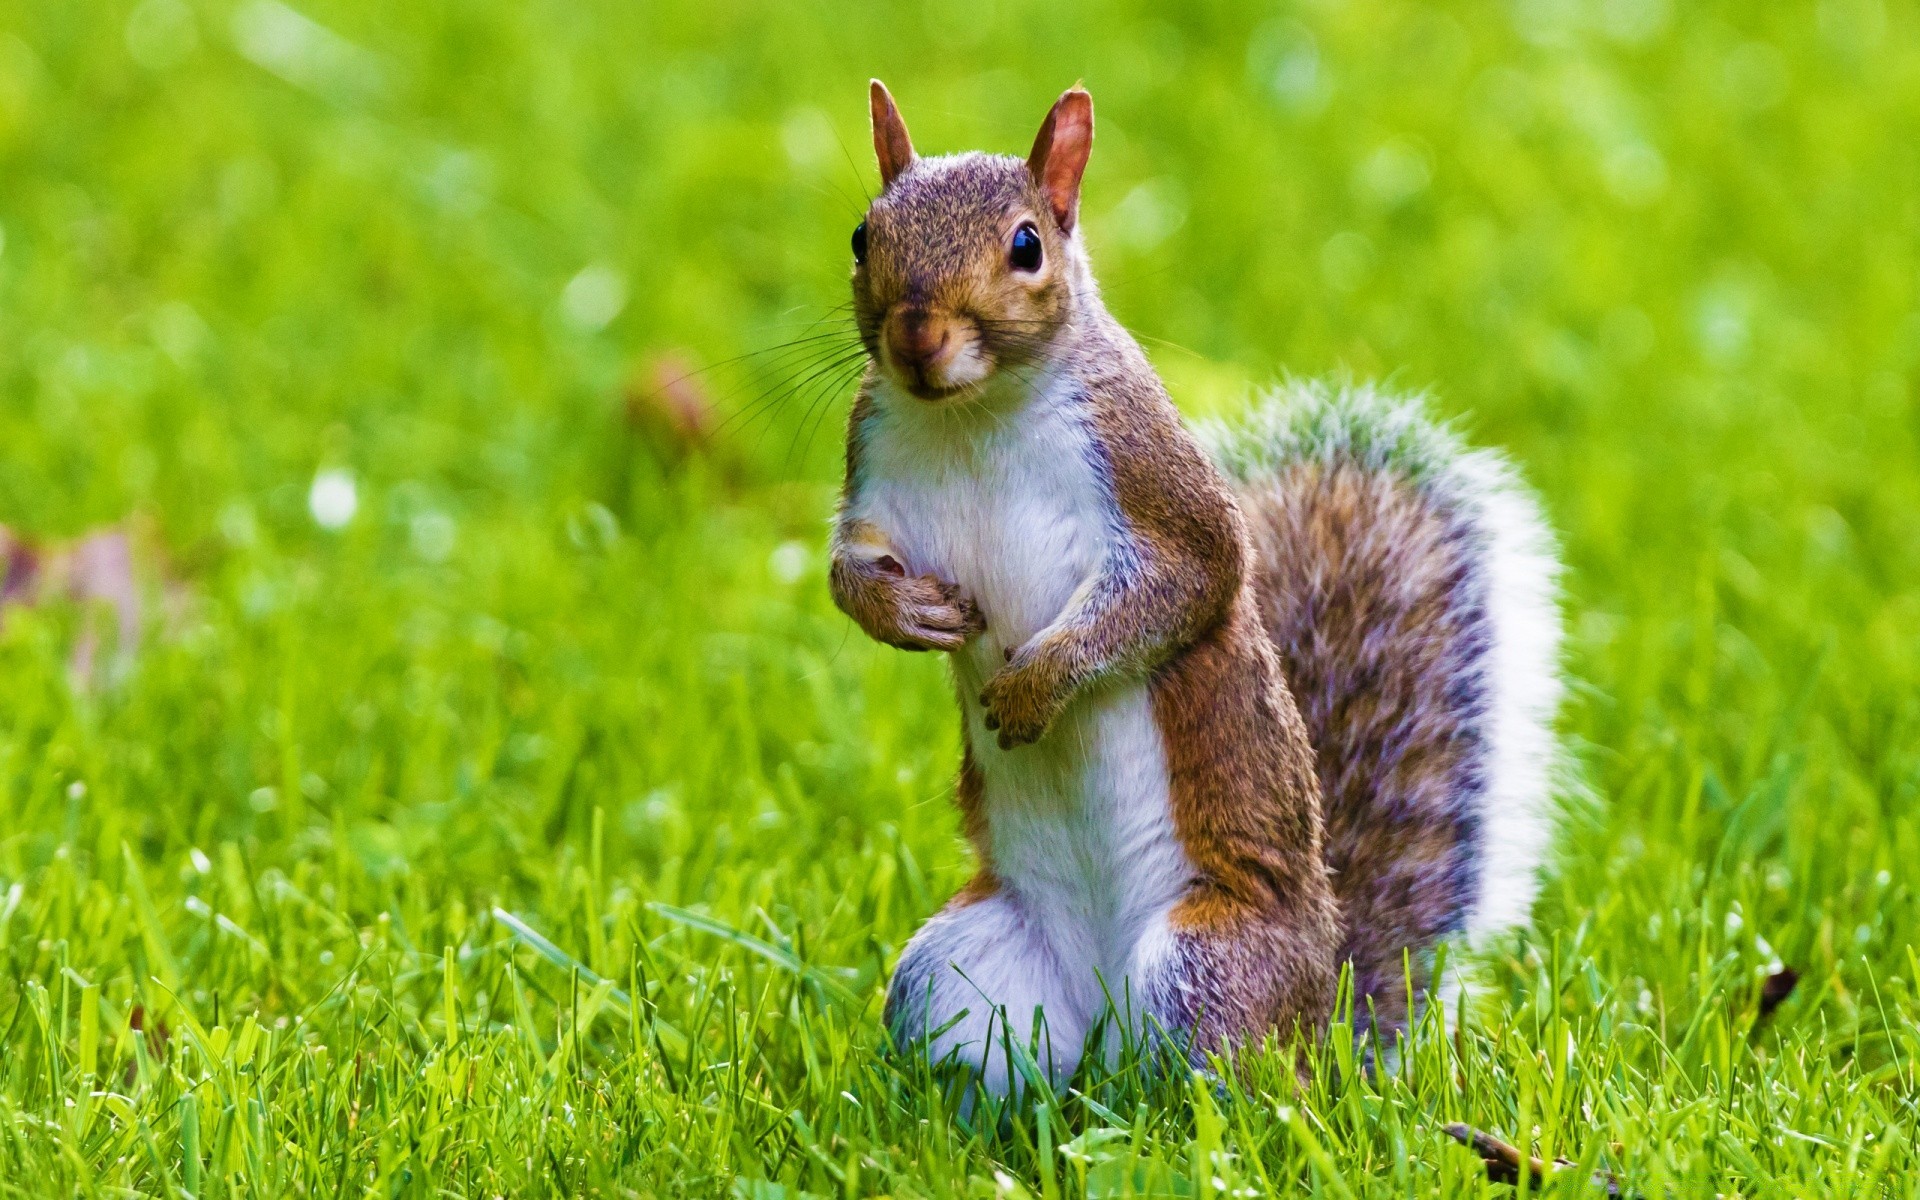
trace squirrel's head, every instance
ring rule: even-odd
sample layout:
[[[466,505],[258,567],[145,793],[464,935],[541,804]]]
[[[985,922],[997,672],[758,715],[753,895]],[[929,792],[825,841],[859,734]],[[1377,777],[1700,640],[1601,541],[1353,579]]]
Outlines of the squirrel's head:
[[[853,299],[861,337],[877,368],[906,391],[930,403],[976,390],[999,370],[1040,361],[1072,312],[1075,289],[1090,285],[1077,232],[1079,187],[1092,145],[1093,121],[1091,96],[1078,86],[1062,95],[1045,118],[1028,159],[975,153],[931,158],[917,158],[897,106],[877,79],[870,92],[873,135],[883,187],[853,235]]]

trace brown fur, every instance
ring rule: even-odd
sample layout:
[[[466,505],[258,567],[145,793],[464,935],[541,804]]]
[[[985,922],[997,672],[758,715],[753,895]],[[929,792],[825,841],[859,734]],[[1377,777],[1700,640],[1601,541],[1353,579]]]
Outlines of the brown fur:
[[[1284,1036],[1320,1025],[1333,1000],[1339,920],[1321,857],[1321,821],[1310,747],[1301,721],[1245,588],[1241,590],[1226,621],[1154,674],[1153,709],[1166,743],[1175,828],[1201,879],[1171,916],[1192,965],[1169,975],[1175,994],[1157,999],[1154,1008],[1181,1016],[1201,1049],[1211,1049],[1277,1028]]]

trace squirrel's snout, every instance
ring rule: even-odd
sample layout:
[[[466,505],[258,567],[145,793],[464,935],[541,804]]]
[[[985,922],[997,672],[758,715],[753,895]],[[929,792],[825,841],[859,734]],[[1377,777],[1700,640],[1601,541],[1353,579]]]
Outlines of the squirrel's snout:
[[[935,364],[953,340],[949,322],[935,319],[929,314],[921,311],[901,312],[891,324],[891,347],[895,357],[904,365],[926,366]]]
[[[889,314],[882,329],[882,364],[902,387],[923,399],[936,399],[983,380],[990,370],[981,352],[977,335],[965,318],[937,310],[902,306]]]

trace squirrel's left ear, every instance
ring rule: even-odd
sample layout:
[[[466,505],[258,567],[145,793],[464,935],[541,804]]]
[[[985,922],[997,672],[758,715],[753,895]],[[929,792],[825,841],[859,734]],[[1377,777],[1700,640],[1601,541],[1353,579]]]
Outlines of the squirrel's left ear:
[[[1037,136],[1028,161],[1029,172],[1046,196],[1056,222],[1063,233],[1070,233],[1076,223],[1081,180],[1090,155],[1093,136],[1093,108],[1090,94],[1083,87],[1077,86],[1063,94],[1050,111]]]
[[[888,185],[915,160],[915,155],[906,126],[891,95],[880,80],[874,78],[870,83],[870,112],[875,150],[883,187]]]

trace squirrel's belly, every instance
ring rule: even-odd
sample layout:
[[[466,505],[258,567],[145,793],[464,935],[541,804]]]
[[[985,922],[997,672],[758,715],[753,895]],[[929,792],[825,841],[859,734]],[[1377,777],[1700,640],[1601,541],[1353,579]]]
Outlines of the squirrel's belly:
[[[1076,699],[1039,742],[1003,752],[982,724],[979,707],[966,696],[966,718],[975,762],[981,774],[983,808],[995,876],[1046,935],[1067,974],[1102,977],[1110,986],[1124,977],[1139,939],[1158,926],[1195,878],[1174,826],[1166,755],[1146,682],[1132,682],[1093,691]]]

